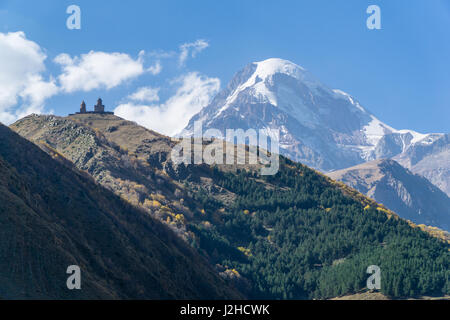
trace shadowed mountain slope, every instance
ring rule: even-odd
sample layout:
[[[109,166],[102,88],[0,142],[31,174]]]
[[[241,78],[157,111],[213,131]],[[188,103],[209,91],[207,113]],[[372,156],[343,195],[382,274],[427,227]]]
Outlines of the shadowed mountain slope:
[[[230,288],[209,266],[207,262],[168,229],[142,211],[134,207],[99,185],[87,174],[79,171],[67,160],[57,161],[36,146],[0,124],[0,299],[7,299],[173,299],[237,298],[242,296]],[[67,277],[66,270],[69,265],[78,265],[81,269],[81,290],[68,290],[66,286]],[[57,153],[53,152],[52,157],[62,158]]]

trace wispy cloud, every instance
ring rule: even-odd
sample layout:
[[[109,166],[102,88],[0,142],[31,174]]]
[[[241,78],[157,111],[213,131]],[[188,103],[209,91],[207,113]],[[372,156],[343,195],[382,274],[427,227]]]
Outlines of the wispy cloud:
[[[159,97],[159,92],[160,88],[144,87],[142,87],[132,94],[128,96],[128,99],[133,101],[140,102],[149,103],[154,102],[158,102],[160,98]]]
[[[186,43],[180,46],[179,65],[181,66],[185,64],[186,60],[190,57],[195,58],[198,53],[199,53],[208,47],[209,47],[209,43],[206,40],[200,39],[192,43]]]
[[[217,93],[220,87],[220,80],[217,78],[211,78],[203,76],[196,72],[192,72],[178,78],[173,83],[178,86],[175,94],[164,103],[160,104],[140,104],[136,103],[137,98],[142,98],[147,95],[140,89],[130,97],[132,101],[119,105],[115,110],[115,114],[126,119],[134,121],[150,129],[169,135],[174,135],[178,133],[185,127],[192,116],[197,113],[204,107],[209,104],[211,100]]]
[[[177,56],[177,52],[175,51],[166,51],[159,49],[161,50],[154,50],[148,53],[148,57],[149,56],[156,59],[168,59]]]
[[[158,75],[162,70],[162,66],[159,60],[155,62],[155,64],[147,69],[147,71],[153,75]]]

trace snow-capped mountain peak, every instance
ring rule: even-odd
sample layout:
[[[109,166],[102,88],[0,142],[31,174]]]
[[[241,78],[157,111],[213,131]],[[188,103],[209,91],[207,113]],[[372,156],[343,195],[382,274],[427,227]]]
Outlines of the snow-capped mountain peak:
[[[397,130],[381,121],[360,104],[357,99],[341,90],[331,89],[319,81],[304,68],[287,60],[273,58],[249,64],[235,75],[226,88],[219,93],[210,104],[193,117],[181,135],[192,135],[194,122],[202,119],[205,130],[211,128],[222,130],[233,129],[280,130],[280,149],[281,153],[320,170],[327,171],[350,167],[369,160],[393,157],[414,145],[431,143],[443,136],[422,134],[409,130]]]
[[[275,74],[279,73],[283,74],[302,80],[307,72],[304,68],[289,61],[277,58],[271,58],[269,59],[253,63],[257,66],[255,71],[251,78],[252,79],[261,78],[259,79],[265,80]]]
[[[273,89],[275,75],[283,75],[300,81],[312,89],[321,84],[310,75],[306,69],[287,60],[276,58],[271,58],[269,59],[252,63],[250,66],[253,70],[252,74],[235,88],[227,98],[223,106],[219,110],[215,117],[219,117],[237,98],[239,94],[247,90],[252,97],[262,103],[268,102],[274,106],[278,106],[278,99],[277,94]]]

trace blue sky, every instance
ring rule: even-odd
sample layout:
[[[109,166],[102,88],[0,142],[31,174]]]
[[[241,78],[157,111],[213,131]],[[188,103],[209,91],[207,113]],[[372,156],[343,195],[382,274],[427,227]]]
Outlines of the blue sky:
[[[173,113],[173,105],[185,104],[185,110],[196,111],[194,104],[206,104],[219,86],[223,88],[236,72],[250,62],[276,57],[287,59],[306,68],[326,85],[350,93],[381,120],[397,129],[411,129],[421,132],[449,132],[450,106],[450,2],[445,0],[420,1],[416,0],[381,1],[347,0],[284,1],[222,0],[144,1],[136,0],[122,1],[0,0],[0,35],[21,31],[25,34],[14,40],[34,42],[45,57],[40,63],[28,60],[36,78],[27,82],[32,89],[19,87],[16,99],[10,96],[8,102],[0,103],[0,120],[3,107],[3,122],[9,115],[30,110],[52,111],[59,116],[76,110],[83,98],[91,107],[100,95],[109,109],[130,103],[130,96],[141,88],[155,88],[159,100],[146,96],[138,103],[169,109],[167,113],[155,113],[155,129],[163,132],[164,124],[160,119]],[[124,54],[111,62],[115,66],[119,63],[125,63],[127,68],[124,77],[108,83],[95,83],[77,86],[69,83],[73,75],[66,69],[66,90],[56,89],[62,86],[59,76],[64,73],[63,67],[80,66],[83,56],[90,52],[94,61],[98,52]],[[367,30],[366,25],[366,9],[371,3],[381,7],[382,30]],[[68,30],[66,26],[66,8],[73,3],[81,8],[81,30]],[[16,65],[27,65],[4,56],[2,62],[9,70]],[[44,85],[48,93],[45,97],[33,95],[35,89]],[[180,116],[166,125],[171,128],[190,112],[183,112]],[[189,56],[180,64],[183,43]],[[33,105],[31,109],[23,108],[21,104]],[[111,67],[105,66],[107,75]],[[28,55],[27,59],[39,59]]]

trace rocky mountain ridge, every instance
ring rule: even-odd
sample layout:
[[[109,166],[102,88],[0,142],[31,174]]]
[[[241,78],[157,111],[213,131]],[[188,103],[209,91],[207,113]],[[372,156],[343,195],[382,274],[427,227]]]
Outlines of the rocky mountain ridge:
[[[366,163],[349,168],[330,173],[327,175],[333,179],[341,181],[389,208],[400,215],[403,218],[413,221],[418,224],[423,224],[438,227],[450,232],[450,198],[443,192],[424,178],[411,172],[403,167],[393,160],[376,160],[371,162]]]
[[[250,64],[237,73],[227,86],[215,97],[211,103],[191,119],[188,125],[179,135],[184,136],[193,136],[194,122],[202,121],[204,129],[215,128],[223,132],[227,129],[250,129],[271,131],[280,130],[280,151],[283,155],[317,169],[326,172],[343,169],[369,161],[380,159],[393,158],[414,172],[425,176],[450,196],[448,183],[450,174],[449,153],[450,147],[448,135],[439,133],[423,134],[410,130],[397,130],[384,123],[359,103],[356,98],[340,90],[328,88],[303,68],[287,60],[273,58]],[[415,159],[418,153],[428,152],[428,156],[422,156],[419,165]],[[436,149],[443,153],[437,156]]]

